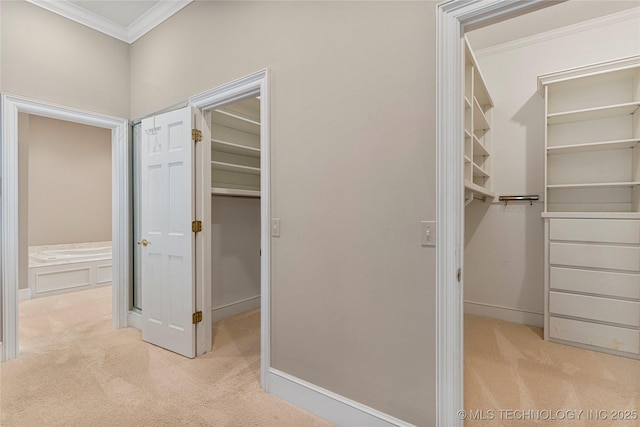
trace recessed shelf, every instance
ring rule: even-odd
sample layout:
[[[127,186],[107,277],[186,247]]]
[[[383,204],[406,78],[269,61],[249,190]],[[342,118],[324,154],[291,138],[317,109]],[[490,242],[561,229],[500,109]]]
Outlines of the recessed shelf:
[[[231,188],[211,187],[211,195],[233,196],[238,197],[260,197],[261,194],[260,191],[255,190],[235,189]]]
[[[249,174],[260,175],[260,168],[253,167],[241,165],[222,162],[216,161],[211,162],[213,168],[216,169],[223,170],[231,172],[235,172]]]
[[[548,114],[547,118],[547,122],[549,125],[591,120],[633,114],[640,106],[640,101],[635,101],[630,103],[617,104],[591,108]]]
[[[623,182],[615,182],[593,183],[565,184],[551,184],[547,185],[548,189],[577,188],[606,188],[629,187],[640,186],[640,181],[625,181]]]
[[[598,151],[633,148],[640,143],[640,137],[636,138],[618,140],[597,142],[549,147],[547,149],[548,154],[560,154],[578,152]]]
[[[254,157],[260,157],[260,149],[243,145],[233,143],[226,141],[215,139],[211,139],[212,147],[214,150],[221,151],[229,153]]]

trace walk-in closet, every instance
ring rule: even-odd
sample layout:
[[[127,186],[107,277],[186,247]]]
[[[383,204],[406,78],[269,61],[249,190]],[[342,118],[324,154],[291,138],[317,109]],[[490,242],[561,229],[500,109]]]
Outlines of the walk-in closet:
[[[216,108],[211,112],[211,207],[212,222],[211,241],[212,318],[213,322],[260,306],[260,165],[260,100],[258,95],[251,96]]]

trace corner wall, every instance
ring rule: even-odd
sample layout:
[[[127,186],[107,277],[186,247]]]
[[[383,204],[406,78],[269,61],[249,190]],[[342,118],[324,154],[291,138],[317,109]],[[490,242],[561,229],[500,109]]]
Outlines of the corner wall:
[[[435,249],[420,246],[420,220],[435,220],[435,2],[194,2],[132,45],[131,58],[132,117],[139,117],[267,67],[271,69],[272,216],[281,218],[281,237],[272,239],[271,367],[415,425],[430,426],[435,421]]]
[[[24,1],[2,1],[0,22],[0,91],[11,94],[123,118],[129,118],[129,45],[120,41]]]

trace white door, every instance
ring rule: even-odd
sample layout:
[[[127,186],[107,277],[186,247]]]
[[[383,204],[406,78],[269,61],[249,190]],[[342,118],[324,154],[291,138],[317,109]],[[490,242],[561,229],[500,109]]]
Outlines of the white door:
[[[195,294],[195,234],[192,230],[192,222],[195,218],[195,177],[194,144],[192,140],[192,106],[142,120],[141,179],[141,242],[141,250],[142,336],[143,340],[191,358],[195,356],[196,325],[191,320],[196,307]]]

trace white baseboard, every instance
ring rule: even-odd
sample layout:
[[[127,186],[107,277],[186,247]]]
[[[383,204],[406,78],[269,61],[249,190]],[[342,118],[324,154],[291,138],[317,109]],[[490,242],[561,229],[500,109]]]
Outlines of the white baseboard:
[[[412,425],[337,394],[275,369],[271,368],[267,374],[267,391],[272,394],[290,403],[338,425],[347,427],[354,426],[381,427],[411,427]]]
[[[27,288],[25,289],[19,289],[18,293],[20,302],[23,301],[31,299],[31,289]]]
[[[140,313],[133,311],[129,311],[128,314],[128,326],[140,330],[142,330],[142,316]]]
[[[544,323],[544,314],[535,312],[483,303],[464,301],[464,313],[483,316],[527,325],[543,327]]]
[[[235,315],[260,307],[260,295],[256,295],[256,296],[212,308],[212,323],[216,322]]]

